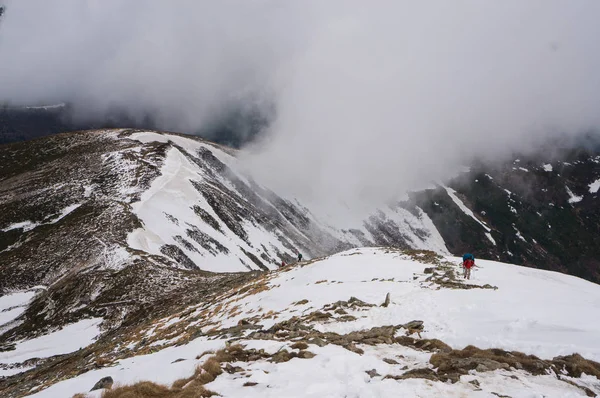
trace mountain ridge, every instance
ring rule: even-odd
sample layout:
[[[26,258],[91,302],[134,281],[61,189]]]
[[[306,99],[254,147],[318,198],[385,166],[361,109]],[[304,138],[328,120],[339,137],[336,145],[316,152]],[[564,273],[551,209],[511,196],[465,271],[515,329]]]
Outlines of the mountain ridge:
[[[202,300],[164,315],[156,314],[143,323],[101,336],[87,347],[0,382],[0,388],[11,397],[32,393],[37,398],[80,395],[99,398],[103,389],[86,393],[96,382],[109,376],[115,393],[130,383],[150,391],[154,387],[165,394],[203,396],[208,390],[226,397],[281,396],[437,396],[497,396],[526,397],[534,393],[565,397],[592,396],[600,392],[600,348],[595,337],[600,327],[596,317],[590,316],[600,296],[598,285],[565,274],[482,260],[468,282],[458,276],[460,258],[437,255],[433,252],[388,248],[360,248],[293,265],[264,274],[218,293],[208,301]],[[23,354],[31,342],[20,342],[14,352],[0,353],[0,363]],[[60,342],[59,331],[47,337]],[[564,301],[563,294],[569,294],[571,299]],[[212,371],[215,360],[219,368]]]

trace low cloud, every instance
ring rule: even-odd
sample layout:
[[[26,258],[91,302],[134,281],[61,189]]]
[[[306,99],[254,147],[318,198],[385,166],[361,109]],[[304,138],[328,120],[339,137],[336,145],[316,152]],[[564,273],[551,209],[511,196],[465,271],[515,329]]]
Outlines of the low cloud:
[[[268,110],[270,124],[243,159],[258,178],[294,196],[335,207],[342,201],[350,207],[375,205],[455,174],[459,167],[477,157],[494,161],[516,150],[530,150],[551,134],[595,131],[600,124],[600,57],[598,50],[600,3],[594,1],[537,0],[492,2],[470,1],[371,1],[299,1],[201,2],[195,1],[147,2],[72,0],[48,1],[17,0],[8,3],[4,22],[0,26],[0,100],[29,103],[33,101],[71,100],[82,117],[100,117],[115,105],[137,118],[151,113],[163,129],[185,131],[199,131],[233,109],[246,108]]]

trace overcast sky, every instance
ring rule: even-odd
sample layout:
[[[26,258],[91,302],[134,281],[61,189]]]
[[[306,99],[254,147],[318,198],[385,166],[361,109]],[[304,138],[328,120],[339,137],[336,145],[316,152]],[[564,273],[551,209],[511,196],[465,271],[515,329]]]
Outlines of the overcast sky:
[[[81,115],[101,115],[111,106],[124,107],[133,117],[150,111],[166,129],[197,130],[235,104],[272,104],[277,112],[262,141],[245,159],[256,174],[285,191],[319,201],[332,197],[374,203],[454,174],[460,164],[475,155],[496,159],[516,148],[529,148],[539,139],[559,131],[574,134],[600,126],[600,23],[600,2],[595,0],[419,1],[279,1],[275,0],[231,1],[4,0],[8,9],[0,27],[0,99],[19,103],[73,101]]]

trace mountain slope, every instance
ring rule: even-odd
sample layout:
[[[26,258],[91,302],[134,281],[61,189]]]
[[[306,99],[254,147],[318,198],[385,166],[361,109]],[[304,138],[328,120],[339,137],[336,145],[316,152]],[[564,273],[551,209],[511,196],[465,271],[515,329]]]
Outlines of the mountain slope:
[[[413,194],[412,198],[430,217],[452,253],[457,254],[470,251],[480,258],[495,258],[503,261],[573,274],[600,284],[600,214],[598,210],[598,182],[600,178],[600,153],[595,145],[587,149],[566,149],[559,151],[561,156],[539,155],[522,158],[498,165],[476,165],[468,172],[449,182],[446,186]]]
[[[306,256],[320,256],[351,246],[374,244],[393,244],[400,247],[432,248],[445,252],[442,240],[427,216],[416,207],[388,209],[352,231],[336,229],[317,220],[296,201],[282,198],[243,175],[231,150],[201,140],[174,134],[149,133],[126,130],[101,130],[59,135],[0,147],[0,264],[0,292],[7,293],[43,286],[20,317],[4,327],[3,340],[10,342],[22,336],[31,336],[91,316],[105,318],[104,328],[116,328],[130,316],[136,317],[151,303],[177,296],[179,292],[203,282],[210,291],[215,280],[235,282],[250,277],[243,275],[215,275],[208,272],[228,272],[275,269],[283,261],[293,260],[298,249]]]
[[[152,322],[128,336],[120,338],[117,345],[101,354],[108,366],[59,383],[32,396],[39,397],[69,396],[87,391],[101,378],[109,376],[118,384],[149,380],[169,385],[179,379],[188,384],[196,377],[202,380],[203,387],[227,397],[279,396],[403,396],[426,397],[433,396],[528,397],[538,393],[550,397],[592,396],[600,392],[600,364],[570,354],[577,352],[592,360],[600,361],[600,345],[596,337],[600,331],[597,310],[600,299],[600,286],[574,277],[490,261],[480,261],[471,281],[463,281],[456,277],[458,258],[436,256],[432,253],[381,248],[355,249],[326,258],[273,272],[246,285],[222,293],[213,303],[194,305],[170,316]],[[193,370],[211,355],[202,352],[221,349],[215,357],[225,372],[215,378]],[[33,380],[43,379],[45,373],[40,369],[33,379],[14,383],[9,392],[31,388]],[[124,347],[133,347],[132,358],[118,359]],[[390,297],[388,306],[380,306],[388,292]],[[99,356],[102,345],[96,342],[96,352]],[[88,395],[98,398],[100,390]]]
[[[446,185],[408,194],[410,198],[376,210],[369,218],[350,227],[331,225],[293,198],[284,197],[248,177],[236,157],[236,151],[185,135],[127,130],[101,130],[56,135],[37,140],[0,146],[0,266],[0,293],[37,291],[19,316],[1,324],[3,345],[90,317],[104,318],[102,328],[115,328],[131,319],[139,319],[151,303],[173,300],[184,290],[213,291],[214,280],[227,286],[253,277],[236,272],[272,270],[296,257],[298,250],[308,259],[359,246],[385,246],[431,250],[444,254],[472,251],[477,257],[491,258],[576,274],[596,282],[598,278],[599,222],[595,204],[600,167],[593,151],[573,152],[561,163],[545,164],[537,160],[515,162],[502,166],[478,166]],[[211,273],[230,272],[230,276]]]

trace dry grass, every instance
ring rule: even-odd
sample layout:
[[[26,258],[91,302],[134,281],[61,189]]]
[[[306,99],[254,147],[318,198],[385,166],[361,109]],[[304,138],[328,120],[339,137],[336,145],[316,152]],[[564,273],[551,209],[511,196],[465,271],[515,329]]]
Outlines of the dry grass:
[[[292,349],[295,349],[304,350],[308,348],[308,344],[307,344],[304,342],[297,342],[292,345],[291,346]]]
[[[214,354],[216,352],[213,350],[208,350],[206,351],[205,351],[201,354],[197,356],[196,355],[196,359],[199,359],[206,355]]]
[[[193,381],[186,383],[185,388],[175,387],[169,388],[165,386],[147,381],[143,381],[132,385],[113,388],[102,393],[101,398],[201,398],[210,397],[217,394],[208,390],[200,383]]]
[[[89,397],[87,395],[82,393],[80,393],[73,395],[73,397],[71,398],[85,398]]]
[[[99,368],[103,367],[113,362],[109,359],[104,357],[97,357],[95,361],[95,366]]]
[[[207,372],[215,377],[223,373],[220,363],[217,359],[216,357],[209,357],[204,363],[201,367],[203,369]]]

